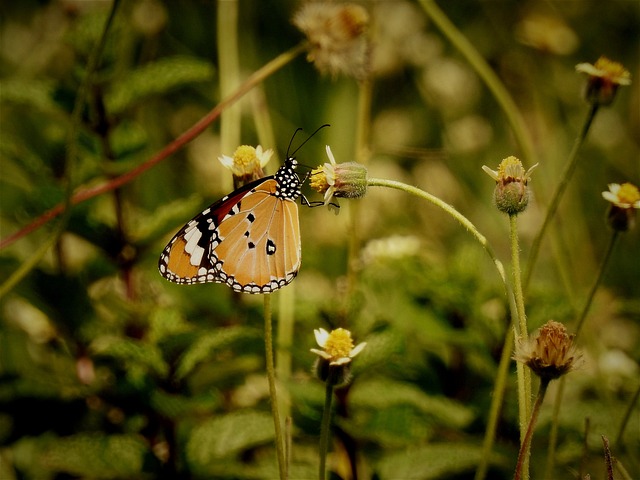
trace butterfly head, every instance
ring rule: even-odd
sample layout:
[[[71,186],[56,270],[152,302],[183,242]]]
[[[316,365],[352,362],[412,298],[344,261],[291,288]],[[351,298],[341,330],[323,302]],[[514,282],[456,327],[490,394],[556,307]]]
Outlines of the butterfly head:
[[[301,194],[300,188],[301,182],[295,170],[296,170],[298,163],[295,157],[288,157],[285,161],[284,165],[280,167],[274,176],[277,183],[277,189],[275,194],[278,198],[296,200]]]

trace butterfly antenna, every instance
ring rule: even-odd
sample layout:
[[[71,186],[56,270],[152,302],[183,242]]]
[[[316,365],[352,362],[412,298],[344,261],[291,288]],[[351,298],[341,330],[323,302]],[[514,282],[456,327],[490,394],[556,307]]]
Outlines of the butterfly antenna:
[[[322,129],[331,125],[329,124],[324,124],[319,127],[306,139],[289,155],[289,151],[294,138],[299,131],[303,129],[299,128],[294,132],[294,134],[290,142],[289,146],[287,150],[287,158],[289,158],[294,155],[295,155],[298,150],[303,146],[315,135]]]

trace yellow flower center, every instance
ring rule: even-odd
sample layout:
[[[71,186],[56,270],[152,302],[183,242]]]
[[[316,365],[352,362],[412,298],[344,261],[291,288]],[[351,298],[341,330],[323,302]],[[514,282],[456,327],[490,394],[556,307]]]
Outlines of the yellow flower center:
[[[322,165],[314,169],[313,169],[310,175],[310,182],[309,184],[312,189],[320,193],[324,193],[330,186],[327,180],[327,177],[323,166]]]
[[[504,183],[507,183],[513,181],[523,181],[526,185],[526,173],[521,161],[517,158],[513,156],[509,156],[501,162],[498,168],[498,179]]]
[[[617,79],[624,78],[622,79],[630,78],[630,73],[625,69],[623,65],[617,62],[612,61],[602,55],[595,63],[594,66],[597,69],[603,72],[604,76],[608,77],[612,79]]]
[[[617,196],[620,203],[633,205],[640,200],[640,192],[636,186],[630,183],[625,183],[620,186]]]
[[[324,350],[333,358],[339,358],[348,357],[354,346],[351,337],[351,332],[342,328],[337,329],[332,331],[324,346]]]
[[[252,166],[258,161],[256,154],[256,150],[253,146],[243,145],[238,147],[234,153],[233,157],[235,166],[241,167],[245,167],[246,170],[250,171]]]

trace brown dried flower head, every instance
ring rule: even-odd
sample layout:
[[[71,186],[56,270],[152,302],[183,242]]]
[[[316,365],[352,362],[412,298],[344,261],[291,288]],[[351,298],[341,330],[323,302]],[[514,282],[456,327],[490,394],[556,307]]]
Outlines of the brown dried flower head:
[[[310,45],[308,60],[314,63],[320,72],[335,76],[340,73],[362,79],[367,74],[368,46],[364,33],[369,22],[369,16],[367,10],[361,5],[320,2],[311,2],[304,5],[295,15],[292,23],[306,35]]]
[[[536,334],[532,335],[529,340],[518,345],[514,359],[523,363],[542,379],[551,380],[556,379],[574,369],[580,356],[573,344],[574,335],[569,335],[563,324],[551,320],[541,327]]]

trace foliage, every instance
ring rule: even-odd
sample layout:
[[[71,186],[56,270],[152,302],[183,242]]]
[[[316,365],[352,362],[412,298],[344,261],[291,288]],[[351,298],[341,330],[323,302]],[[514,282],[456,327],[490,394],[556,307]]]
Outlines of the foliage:
[[[231,179],[219,162],[221,134],[217,121],[192,142],[122,187],[73,206],[56,244],[0,303],[0,478],[202,478],[257,479],[278,477],[265,371],[261,297],[234,293],[223,285],[175,286],[157,275],[157,258],[171,235],[198,211],[230,191]],[[314,328],[348,327],[368,347],[353,361],[353,384],[337,391],[330,469],[336,478],[396,478],[471,479],[480,461],[495,378],[510,319],[504,286],[484,250],[445,212],[398,191],[371,188],[363,199],[342,202],[338,217],[323,209],[300,209],[304,264],[294,284],[273,295],[276,317],[294,308],[293,342],[279,344],[278,359],[290,354],[291,365],[278,386],[283,409],[292,416],[291,478],[315,477],[324,390],[311,373]],[[4,6],[0,51],[0,237],[4,239],[65,200],[68,183],[77,191],[107,182],[138,167],[193,125],[222,99],[220,52],[214,2],[138,0],[121,4],[96,73],[87,71],[88,60],[103,30],[109,6],[106,2],[19,2]],[[508,220],[491,205],[494,182],[481,171],[483,163],[495,169],[502,158],[518,153],[509,124],[475,71],[411,1],[362,2],[374,17],[371,98],[369,173],[418,186],[451,204],[479,227],[504,263],[509,259]],[[440,3],[448,16],[496,71],[524,116],[540,165],[532,176],[533,199],[519,218],[524,263],[587,108],[580,95],[584,80],[573,68],[604,53],[637,72],[640,13],[635,2],[467,2]],[[640,355],[638,227],[620,237],[579,339],[585,362],[566,382],[554,474],[564,477],[578,471],[596,478],[605,470],[600,435],[610,438],[614,454],[635,479],[640,473],[637,414],[618,443],[615,438],[638,382]],[[611,235],[604,222],[606,206],[600,195],[609,183],[640,182],[637,74],[632,87],[620,89],[615,104],[599,113],[580,155],[577,171],[542,249],[526,298],[529,326],[534,329],[552,318],[573,327]],[[364,85],[350,78],[322,76],[299,58],[268,78],[241,101],[242,143],[277,149],[281,159],[294,130],[331,123],[297,153],[300,163],[311,168],[326,161],[323,145],[330,144],[339,163],[355,159]],[[297,2],[240,2],[238,48],[243,78],[303,39],[290,23]],[[518,451],[519,429],[513,366],[489,466],[489,478],[511,478]],[[0,277],[7,279],[56,233],[59,217],[0,251]],[[555,389],[552,383],[532,443],[532,478],[543,477]],[[91,79],[76,138],[77,158],[70,160],[68,139],[76,97],[84,80]]]

